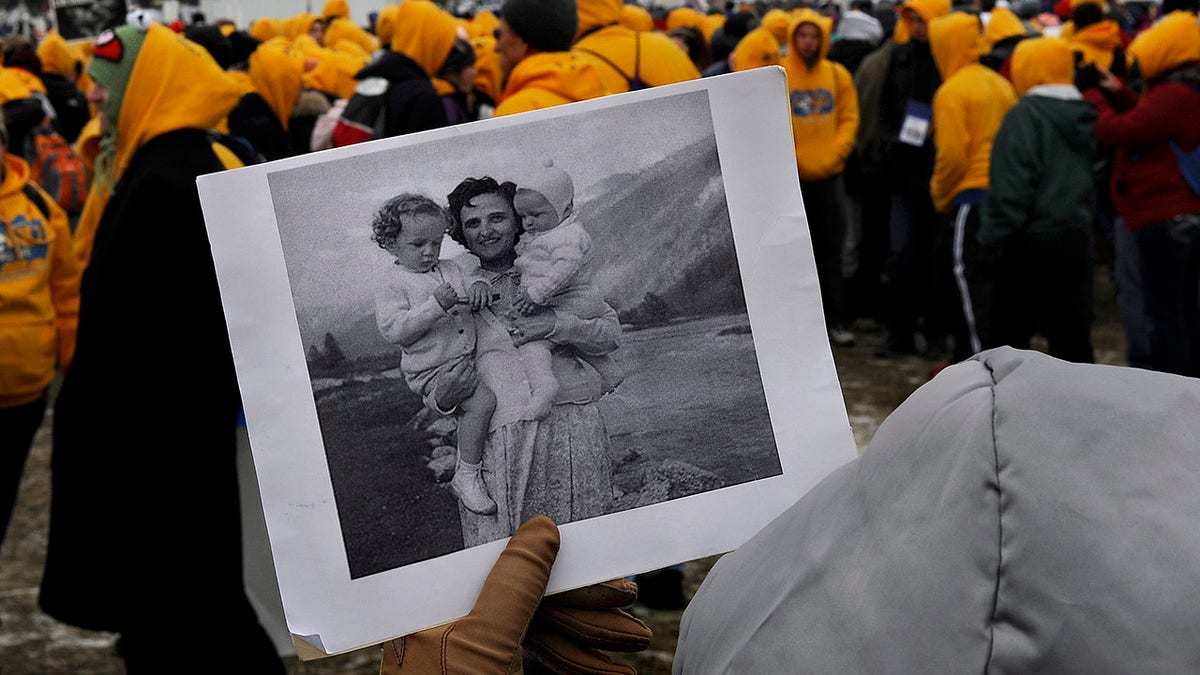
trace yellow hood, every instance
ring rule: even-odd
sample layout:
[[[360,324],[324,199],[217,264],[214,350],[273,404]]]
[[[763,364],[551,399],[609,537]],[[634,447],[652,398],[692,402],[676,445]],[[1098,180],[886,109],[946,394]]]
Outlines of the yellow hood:
[[[929,25],[929,44],[935,62],[944,82],[964,66],[977,61],[981,51],[981,37],[980,22],[976,16],[960,12],[956,12],[933,20]]]
[[[809,23],[815,25],[819,30],[821,43],[818,57],[825,59],[830,47],[833,19],[808,8],[801,8],[792,13],[791,22],[788,27],[786,41],[788,48],[787,60],[796,64],[801,64],[801,59],[792,46],[796,32],[802,24]]]
[[[468,33],[471,38],[482,37],[494,37],[494,31],[498,27],[499,21],[495,14],[489,11],[485,10],[475,16],[469,24]]]
[[[249,32],[250,35],[261,42],[265,42],[273,38],[284,35],[283,25],[283,21],[273,18],[262,17],[255,20],[251,25]]]
[[[376,37],[348,19],[340,19],[330,23],[326,29],[324,41],[325,45],[336,50],[349,51],[344,44],[351,44],[356,47],[355,52],[360,51],[368,55],[376,49]]]
[[[737,72],[765,66],[780,65],[782,61],[782,57],[779,43],[768,28],[760,27],[751,31],[740,40],[733,51],[733,70]]]
[[[1171,13],[1136,37],[1127,50],[1137,60],[1144,78],[1148,81],[1153,81],[1180,65],[1192,61],[1200,60],[1200,29],[1195,15],[1181,10]]]
[[[30,97],[32,92],[25,80],[15,69],[0,67],[0,103],[4,103],[10,101]]]
[[[686,7],[681,7],[670,10],[666,18],[666,30],[668,31],[683,27],[701,30],[705,22],[705,15],[694,9]]]
[[[249,75],[258,94],[264,99],[284,128],[288,128],[291,115],[301,91],[304,73],[304,55],[293,49],[282,40],[273,40],[262,45],[251,54],[248,65]]]
[[[495,40],[492,35],[475,37],[471,42],[476,58],[475,66],[477,73],[474,83],[474,87],[488,96],[494,101],[498,101],[502,93],[502,75],[500,66],[499,57],[494,48]]]
[[[619,23],[622,14],[623,0],[576,0],[576,4],[579,21],[576,37],[581,35],[593,29]]]
[[[217,126],[228,114],[240,98],[238,88],[204,49],[160,24],[151,24],[131,73],[119,114],[116,153],[110,176],[114,185],[137,150],[150,140],[167,132],[188,128],[209,130]]]
[[[394,4],[389,4],[380,11],[376,19],[375,28],[375,32],[378,44],[378,48],[390,48],[391,43],[394,33],[396,17],[399,11],[399,6]]]
[[[417,63],[430,77],[435,76],[450,53],[457,35],[458,28],[455,18],[428,0],[404,0],[399,7],[391,46],[392,50],[407,56]]]
[[[1099,50],[1110,51],[1115,48],[1122,45],[1121,31],[1118,23],[1113,20],[1103,20],[1099,22],[1074,31],[1071,37],[1073,42],[1080,43]]]
[[[37,55],[41,61],[43,71],[68,78],[77,73],[77,66],[83,62],[83,54],[76,46],[66,42],[58,32],[52,30],[42,39],[36,50]]]
[[[1023,96],[1030,89],[1036,86],[1046,84],[1072,84],[1074,80],[1074,52],[1069,43],[1061,38],[1047,37],[1028,38],[1018,43],[1013,53],[1011,67],[1011,73],[1014,87],[1018,96]]]
[[[951,0],[908,0],[900,6],[899,17],[895,25],[893,37],[897,43],[906,43],[910,38],[911,32],[910,21],[902,10],[910,9],[920,16],[927,25],[937,18],[947,15],[951,12]]]
[[[310,12],[304,12],[284,19],[282,29],[284,36],[290,39],[294,39],[300,36],[308,34],[313,23],[319,19],[316,15]]]
[[[320,16],[327,18],[334,17],[348,19],[350,15],[350,8],[347,0],[328,0],[324,5]]]
[[[773,8],[762,16],[761,27],[768,29],[779,45],[783,45],[788,42],[789,32],[789,28],[791,19],[788,13],[781,9],[777,8]]]
[[[1027,31],[1024,25],[1016,14],[1007,8],[995,7],[991,12],[989,21],[983,32],[983,46],[985,51],[989,51],[1000,41],[1013,37],[1025,35]]]
[[[621,25],[638,32],[649,32],[655,29],[653,18],[649,11],[639,5],[627,4],[622,6],[622,13],[620,21]]]

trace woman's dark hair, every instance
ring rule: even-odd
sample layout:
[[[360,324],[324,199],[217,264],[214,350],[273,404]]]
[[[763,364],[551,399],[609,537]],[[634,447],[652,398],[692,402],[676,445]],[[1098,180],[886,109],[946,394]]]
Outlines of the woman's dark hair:
[[[387,200],[376,213],[372,220],[372,239],[380,248],[387,250],[394,244],[402,229],[404,218],[422,214],[439,216],[445,221],[447,230],[453,226],[453,221],[444,208],[426,196],[412,193],[403,193]]]
[[[486,176],[479,178],[466,178],[448,195],[449,213],[451,223],[449,233],[452,239],[466,247],[467,243],[462,233],[461,210],[467,206],[473,206],[472,201],[481,195],[492,194],[497,194],[504,198],[515,217],[515,209],[513,202],[517,187],[513,182],[498,183],[495,179]]]
[[[669,32],[667,36],[682,39],[686,46],[689,58],[698,69],[702,71],[712,63],[712,54],[707,40],[699,30],[691,27],[678,27]]]

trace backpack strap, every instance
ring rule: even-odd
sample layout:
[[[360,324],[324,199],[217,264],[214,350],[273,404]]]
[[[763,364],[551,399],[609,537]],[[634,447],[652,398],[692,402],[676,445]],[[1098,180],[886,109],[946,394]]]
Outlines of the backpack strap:
[[[46,220],[50,218],[50,212],[47,204],[41,193],[32,183],[26,182],[23,187],[23,193],[34,205]]]
[[[627,85],[631,85],[633,79],[628,75],[611,60],[599,53],[583,47],[575,47],[574,49],[578,51],[582,51],[592,55],[598,58],[605,63],[624,78],[627,82]],[[635,61],[635,68],[637,67],[637,63]]]

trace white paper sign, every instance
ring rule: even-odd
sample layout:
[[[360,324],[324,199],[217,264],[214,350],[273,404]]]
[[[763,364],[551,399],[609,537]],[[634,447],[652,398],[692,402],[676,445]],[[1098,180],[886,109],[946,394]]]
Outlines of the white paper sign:
[[[605,515],[559,520],[562,542],[549,593],[733,550],[856,452],[829,346],[795,161],[784,71],[773,66],[328,151],[201,177],[198,182],[220,282],[244,401],[248,431],[288,629],[323,654],[342,653],[466,615],[506,538],[464,547],[467,517],[444,482],[454,448],[434,449],[450,420],[432,421],[402,375],[401,348],[382,339],[374,312],[374,295],[398,270],[391,255],[371,241],[372,219],[386,201],[401,193],[418,193],[447,206],[447,197],[465,178],[517,178],[548,157],[572,178],[576,216],[593,240],[596,290],[621,317],[619,346],[610,353],[624,368],[625,380],[601,400],[573,407],[607,455],[607,474],[576,488],[580,501],[596,501],[595,486],[602,485]],[[529,477],[525,497],[567,477],[560,467]],[[493,430],[484,457],[525,452]],[[497,399],[511,402],[513,382],[498,382]],[[464,250],[447,242],[443,259]],[[516,358],[504,341],[500,360]]]

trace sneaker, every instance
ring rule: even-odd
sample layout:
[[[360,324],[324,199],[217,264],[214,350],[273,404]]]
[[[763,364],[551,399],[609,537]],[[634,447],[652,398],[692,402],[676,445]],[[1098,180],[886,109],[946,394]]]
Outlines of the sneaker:
[[[856,343],[856,339],[853,333],[840,325],[829,330],[828,332],[831,343],[835,346],[844,347],[853,347]]]
[[[459,463],[456,467],[455,473],[450,482],[450,489],[467,509],[482,515],[491,515],[496,513],[497,505],[488,493],[479,468],[472,470]]]

